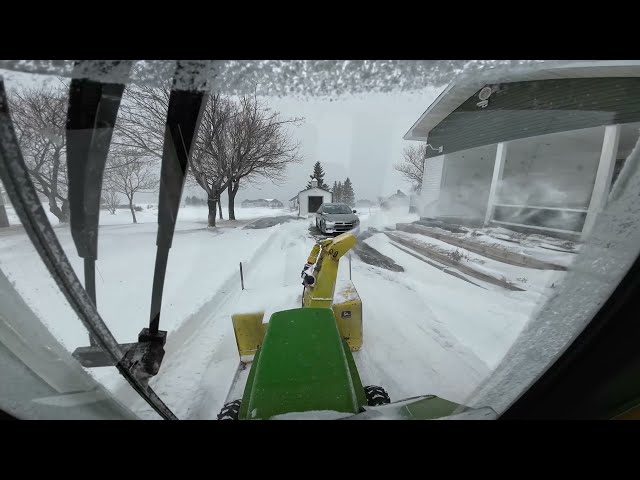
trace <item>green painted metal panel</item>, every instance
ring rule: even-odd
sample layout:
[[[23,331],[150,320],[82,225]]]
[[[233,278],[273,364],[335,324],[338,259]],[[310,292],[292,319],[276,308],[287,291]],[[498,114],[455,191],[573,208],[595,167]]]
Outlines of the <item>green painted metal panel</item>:
[[[240,418],[251,419],[265,419],[292,412],[328,411],[358,413],[363,393],[358,395],[343,342],[340,337],[332,310],[325,308],[299,308],[275,313],[271,316],[262,346],[254,360],[243,399]],[[358,389],[362,389],[359,377],[355,377]]]
[[[345,353],[350,371],[351,376],[354,390],[355,391],[358,405],[367,406],[367,401],[362,382],[354,360],[352,352],[351,352],[347,342],[343,339],[342,341],[343,349]]]

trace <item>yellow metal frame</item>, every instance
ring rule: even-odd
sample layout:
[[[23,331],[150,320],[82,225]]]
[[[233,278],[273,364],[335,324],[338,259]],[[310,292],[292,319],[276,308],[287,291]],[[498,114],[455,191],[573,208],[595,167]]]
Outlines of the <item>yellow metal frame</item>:
[[[356,237],[350,233],[345,233],[333,238],[320,241],[314,245],[307,260],[307,264],[314,267],[313,272],[315,284],[305,287],[303,295],[303,307],[326,308],[332,308],[340,334],[347,342],[352,352],[360,349],[363,343],[362,310],[362,303],[353,284],[349,281],[346,288],[340,292],[345,301],[334,303],[338,269],[340,259],[356,244]],[[243,361],[250,361],[263,341],[268,323],[263,323],[265,311],[260,312],[240,313],[232,315],[232,319],[238,351]]]
[[[267,324],[263,324],[264,312],[257,312],[253,313],[248,313],[232,314],[232,321],[235,334],[238,351],[242,360],[250,361],[253,356],[262,342],[266,331]]]

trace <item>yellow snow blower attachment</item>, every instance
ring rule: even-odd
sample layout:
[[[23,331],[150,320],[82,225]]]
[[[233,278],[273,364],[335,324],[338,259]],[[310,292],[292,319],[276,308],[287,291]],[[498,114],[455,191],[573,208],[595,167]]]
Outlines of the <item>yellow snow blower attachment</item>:
[[[361,348],[363,339],[362,316],[362,305],[359,295],[350,279],[338,279],[339,260],[356,244],[356,237],[350,233],[345,233],[333,238],[320,241],[314,245],[301,274],[304,287],[302,296],[298,293],[291,295],[291,288],[284,287],[266,295],[264,291],[254,292],[254,298],[250,298],[253,293],[247,290],[243,291],[244,299],[243,304],[248,305],[247,312],[232,314],[232,320],[238,351],[243,362],[250,362],[262,343],[272,313],[284,310],[303,307],[332,309],[340,334],[346,341],[351,351],[357,351]]]

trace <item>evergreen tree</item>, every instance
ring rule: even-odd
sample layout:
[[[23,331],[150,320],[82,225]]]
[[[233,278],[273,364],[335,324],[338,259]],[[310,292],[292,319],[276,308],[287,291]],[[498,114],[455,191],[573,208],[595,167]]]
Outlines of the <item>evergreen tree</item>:
[[[353,207],[355,204],[355,196],[352,184],[349,178],[347,177],[342,188],[341,197],[341,202],[345,203]]]
[[[185,200],[185,204],[188,206],[192,205],[192,200],[190,196],[186,196]]]
[[[317,180],[317,187],[322,188],[328,190],[329,186],[324,183],[324,177],[325,173],[321,164],[318,160],[313,167],[313,174],[309,176],[312,180],[315,179]],[[312,188],[311,181],[309,181],[307,185],[306,189]]]
[[[342,201],[343,195],[343,187],[342,182],[338,182],[337,185],[337,189],[336,193],[334,197],[334,202],[339,203],[343,202]]]
[[[336,202],[337,202],[338,190],[338,185],[336,181],[334,181],[334,184],[331,190],[331,191],[333,195],[333,201]]]

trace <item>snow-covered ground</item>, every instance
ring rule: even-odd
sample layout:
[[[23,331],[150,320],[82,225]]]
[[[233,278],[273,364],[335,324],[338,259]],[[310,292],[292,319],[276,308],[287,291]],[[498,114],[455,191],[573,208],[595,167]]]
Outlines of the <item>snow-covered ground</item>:
[[[241,221],[242,220],[246,221],[266,217],[292,214],[291,210],[287,209],[282,209],[262,208],[259,207],[255,208],[235,208],[236,220]],[[179,209],[178,222],[183,222],[187,221],[207,225],[207,220],[208,210],[206,206],[183,206]],[[114,215],[105,210],[101,210],[100,217],[100,225],[126,225],[132,223],[132,216],[129,208],[118,208]],[[138,204],[142,211],[136,211],[136,219],[138,223],[153,223],[157,222],[157,204]],[[11,206],[7,206],[7,214],[9,219],[10,225],[20,225],[20,221],[15,211]],[[44,208],[51,224],[55,226],[60,226],[57,217],[50,212],[46,204]],[[222,226],[229,222],[227,206],[223,206],[223,220],[216,220]]]
[[[364,241],[403,267],[405,272],[393,272],[361,262],[355,254],[352,258],[352,279],[363,303],[364,347],[354,355],[364,383],[384,386],[393,400],[430,393],[458,402],[463,402],[497,365],[535,310],[545,300],[551,283],[560,281],[564,273],[526,269],[488,260],[482,267],[509,277],[527,278],[525,291],[511,291],[489,285],[484,289],[454,277],[396,248],[385,234],[379,232]],[[231,321],[231,314],[248,308],[248,297],[269,309],[282,308],[281,302],[292,302],[301,288],[299,274],[315,239],[308,230],[314,219],[296,219],[263,229],[244,228],[259,217],[292,215],[289,210],[237,209],[237,221],[220,221],[217,229],[206,228],[206,207],[185,207],[180,210],[168,267],[162,307],[161,329],[168,331],[166,353],[159,376],[154,377],[150,384],[179,418],[215,419],[231,388],[239,361]],[[123,210],[114,215],[102,212],[97,269],[97,305],[103,317],[119,342],[131,342],[148,322],[155,251],[156,210],[145,206],[134,226],[129,211]],[[24,232],[13,230],[0,235],[0,266],[43,321],[70,351],[89,343],[86,332],[54,284]],[[111,367],[89,371],[143,418],[158,418]],[[397,222],[417,221],[417,214],[371,208],[360,212],[361,230],[393,228]],[[59,225],[55,230],[81,280],[82,266],[67,228]],[[246,291],[241,292],[238,264],[243,262]],[[339,277],[349,276],[348,261],[341,262]],[[421,240],[434,244],[439,241],[421,236]]]

